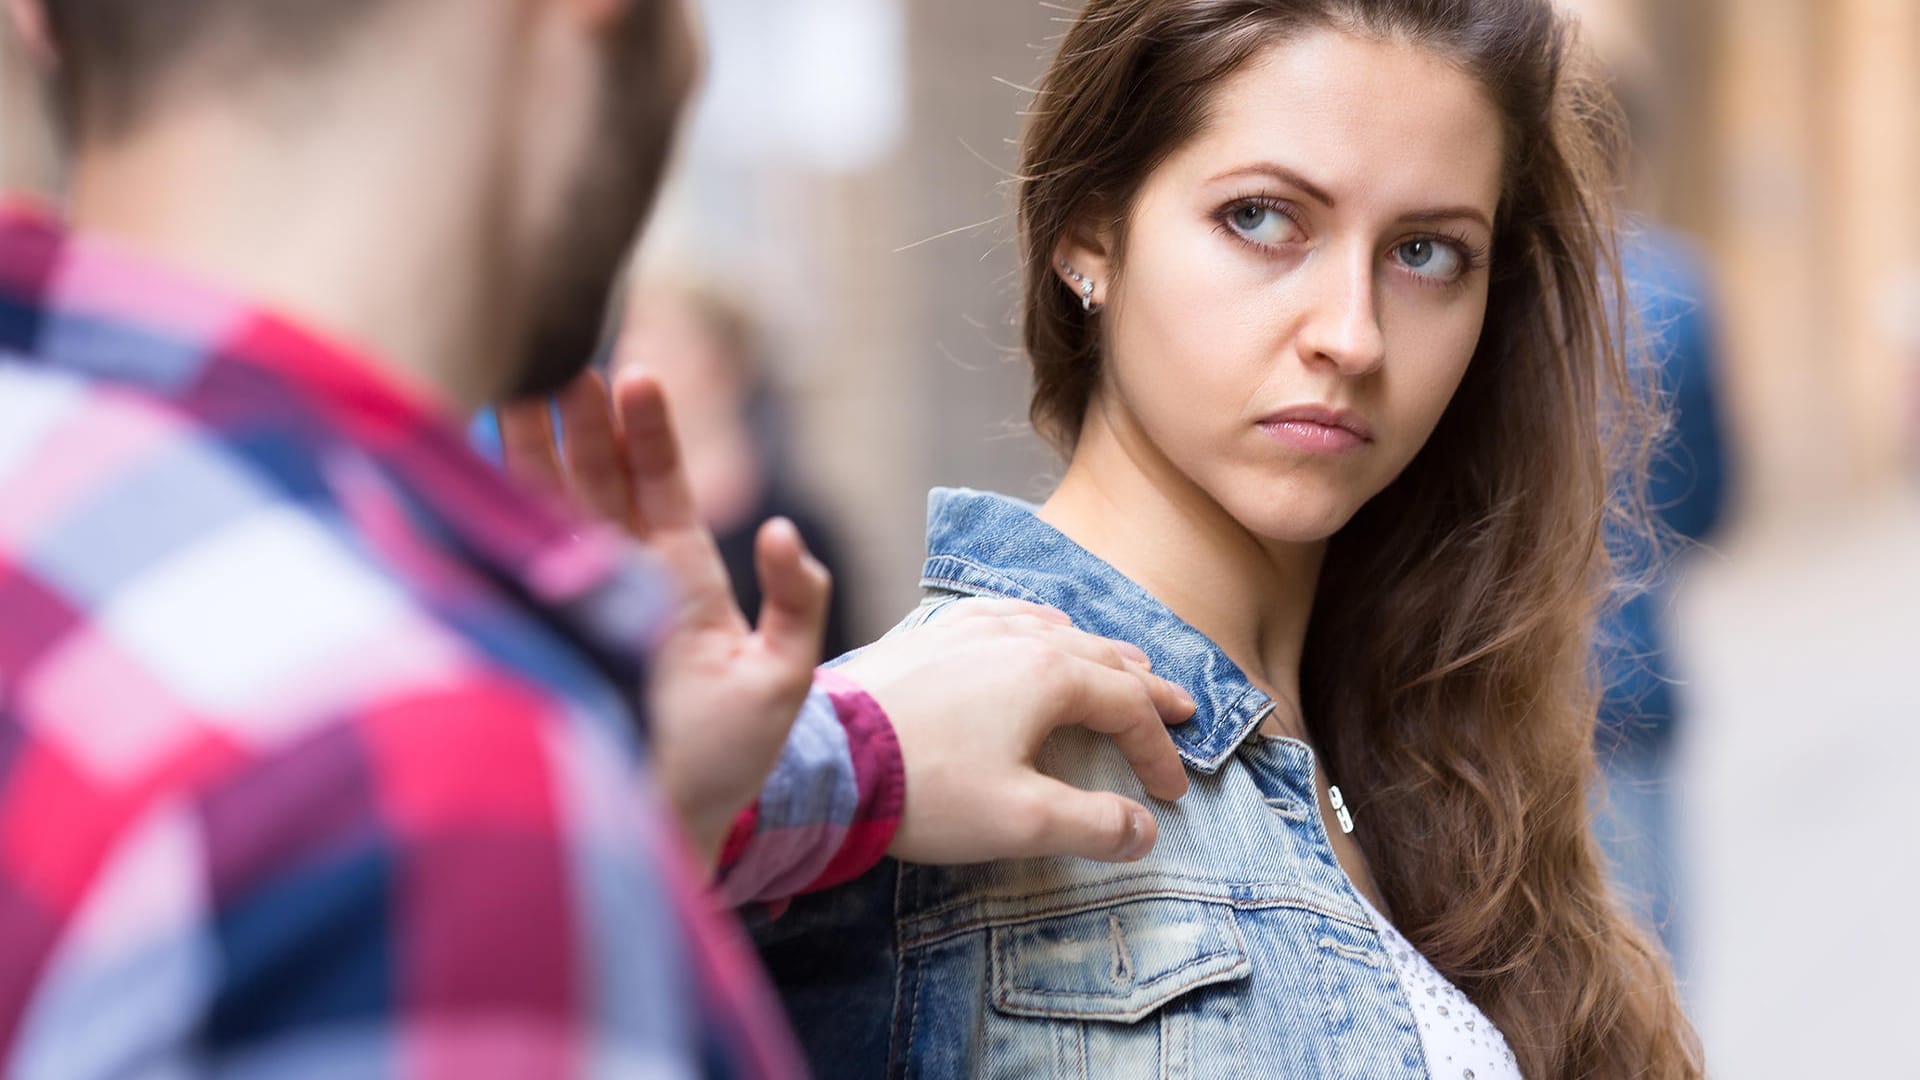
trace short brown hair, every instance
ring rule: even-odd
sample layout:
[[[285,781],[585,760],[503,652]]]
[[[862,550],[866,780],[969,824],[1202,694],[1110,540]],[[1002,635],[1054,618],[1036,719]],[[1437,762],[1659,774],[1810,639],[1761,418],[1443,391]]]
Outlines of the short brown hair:
[[[68,135],[116,136],[138,125],[156,101],[189,66],[198,65],[197,76],[211,84],[225,83],[325,55],[357,20],[382,0],[44,0],[49,33],[61,57],[50,87],[58,120]]]

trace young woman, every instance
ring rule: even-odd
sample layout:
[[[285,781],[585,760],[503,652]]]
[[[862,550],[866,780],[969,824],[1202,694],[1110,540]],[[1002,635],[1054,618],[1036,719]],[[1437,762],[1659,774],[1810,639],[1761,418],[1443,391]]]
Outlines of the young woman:
[[[922,620],[958,596],[1007,596],[1061,607],[1083,628],[1136,644],[1200,703],[1195,719],[1172,731],[1193,782],[1180,804],[1158,804],[1158,846],[1133,865],[1046,860],[941,868],[892,864],[761,924],[756,933],[822,1077],[1695,1077],[1702,1065],[1663,960],[1609,900],[1590,835],[1587,797],[1595,700],[1586,667],[1594,611],[1608,578],[1600,531],[1623,437],[1649,412],[1632,399],[1607,297],[1618,295],[1600,99],[1575,72],[1567,29],[1543,0],[1091,0],[1070,29],[1037,95],[1019,186],[1035,423],[1069,458],[1060,486],[1039,508],[972,491],[933,495]],[[1140,794],[1117,750],[1069,733],[1047,746],[1046,771],[1075,784]]]

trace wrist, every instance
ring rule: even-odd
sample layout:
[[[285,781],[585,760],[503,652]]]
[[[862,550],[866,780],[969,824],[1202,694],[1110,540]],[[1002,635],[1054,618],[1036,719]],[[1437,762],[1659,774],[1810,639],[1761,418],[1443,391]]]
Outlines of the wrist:
[[[907,767],[902,739],[893,719],[860,681],[840,670],[823,668],[816,671],[815,689],[828,695],[847,739],[863,808],[830,872],[850,878],[892,853],[898,845],[898,834],[904,823],[908,792]]]
[[[661,778],[662,792],[681,831],[689,852],[703,873],[711,874],[716,870],[722,850],[746,800],[722,797],[681,788],[668,775]]]

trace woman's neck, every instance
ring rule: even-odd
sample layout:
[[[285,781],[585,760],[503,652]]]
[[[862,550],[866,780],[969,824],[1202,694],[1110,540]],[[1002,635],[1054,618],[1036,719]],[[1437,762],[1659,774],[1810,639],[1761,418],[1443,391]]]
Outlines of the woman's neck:
[[[1210,496],[1185,476],[1143,435],[1097,406],[1091,409],[1065,476],[1038,516],[1131,579],[1212,640],[1261,687],[1292,708],[1277,719],[1298,735],[1299,668],[1325,544],[1286,544],[1260,540],[1240,525]]]

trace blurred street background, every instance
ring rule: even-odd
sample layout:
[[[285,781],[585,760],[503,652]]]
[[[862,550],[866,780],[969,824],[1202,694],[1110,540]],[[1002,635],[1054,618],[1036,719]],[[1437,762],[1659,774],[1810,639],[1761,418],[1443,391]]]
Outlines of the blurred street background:
[[[1720,341],[1715,371],[1732,461],[1725,522],[1687,563],[1671,607],[1681,703],[1673,786],[1681,919],[1687,924],[1686,991],[1717,1077],[1920,1077],[1909,1033],[1920,1004],[1920,935],[1905,921],[1920,903],[1920,618],[1920,0],[1588,0],[1577,6],[1623,56],[1648,114],[1637,202],[1649,218],[1688,236],[1704,259]],[[1026,375],[1012,318],[1018,283],[1007,191],[1025,93],[1072,6],[1027,0],[705,0],[711,64],[702,104],[685,140],[681,176],[659,210],[642,273],[723,299],[756,321],[736,342],[764,377],[752,426],[781,474],[832,526],[855,639],[881,633],[915,599],[926,489],[938,483],[1042,496],[1058,464],[1025,428]],[[59,171],[19,49],[10,40],[0,58],[0,175],[10,190],[53,190]]]

